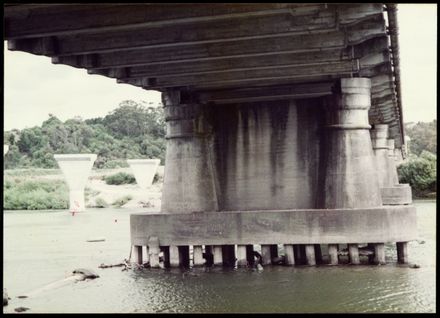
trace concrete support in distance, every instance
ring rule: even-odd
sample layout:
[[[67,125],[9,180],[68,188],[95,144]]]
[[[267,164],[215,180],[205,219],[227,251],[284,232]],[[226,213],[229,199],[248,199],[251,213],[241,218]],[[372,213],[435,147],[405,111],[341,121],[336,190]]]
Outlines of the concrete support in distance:
[[[4,145],[4,157],[6,155],[9,149],[9,145]]]
[[[135,159],[131,160],[126,160],[132,170],[138,185],[143,191],[148,190],[151,186],[160,163],[160,159]]]
[[[389,178],[388,184],[393,186],[399,184],[399,182],[396,165],[395,154],[394,152],[395,148],[395,143],[394,139],[387,139],[388,151],[388,168],[389,166],[388,173],[388,180]]]
[[[73,212],[77,212],[84,211],[85,209],[84,189],[89,175],[97,156],[96,154],[55,154],[54,157],[63,173],[69,187],[69,209]]]
[[[389,169],[390,171],[388,154],[389,150],[388,145],[388,133],[389,133],[387,124],[376,124],[371,131],[372,146],[374,151],[376,168],[377,168],[377,174],[380,188],[391,186],[389,175]]]

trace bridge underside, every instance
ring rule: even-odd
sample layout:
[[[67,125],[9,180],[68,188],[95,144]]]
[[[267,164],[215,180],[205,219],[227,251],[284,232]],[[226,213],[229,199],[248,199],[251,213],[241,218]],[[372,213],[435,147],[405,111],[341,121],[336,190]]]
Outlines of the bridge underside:
[[[276,252],[273,244],[284,244],[287,264],[294,264],[295,255],[302,255],[312,265],[321,244],[328,244],[330,263],[337,263],[337,243],[348,244],[351,263],[358,263],[358,243],[370,243],[377,263],[384,262],[383,242],[397,242],[399,262],[407,262],[406,242],[415,239],[415,210],[411,206],[411,188],[397,183],[396,164],[405,154],[401,103],[396,5],[375,3],[352,4],[154,4],[71,5],[5,5],[5,35],[10,49],[51,57],[53,63],[87,69],[88,73],[115,78],[118,82],[161,91],[167,124],[167,152],[161,213],[131,216],[132,244],[136,246],[138,258],[142,262],[142,246],[148,246],[148,260],[152,266],[158,266],[158,252],[162,249],[170,266],[188,261],[189,246],[194,245],[193,264],[200,263],[201,253],[213,254],[215,264],[230,259],[236,251],[239,261],[248,258],[252,244],[262,244],[263,259],[270,263]]]

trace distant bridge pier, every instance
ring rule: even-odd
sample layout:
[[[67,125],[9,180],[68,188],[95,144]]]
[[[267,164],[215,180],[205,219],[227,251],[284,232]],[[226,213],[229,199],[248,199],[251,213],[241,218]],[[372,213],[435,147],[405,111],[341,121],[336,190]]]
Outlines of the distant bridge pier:
[[[85,211],[84,189],[89,175],[97,156],[96,154],[55,154],[54,157],[58,164],[66,179],[66,181],[69,187],[69,209],[73,212],[78,212]]]

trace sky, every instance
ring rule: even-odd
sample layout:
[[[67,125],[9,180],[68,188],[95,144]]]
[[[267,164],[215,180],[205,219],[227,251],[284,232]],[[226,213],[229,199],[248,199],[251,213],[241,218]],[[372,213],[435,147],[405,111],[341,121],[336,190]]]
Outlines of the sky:
[[[39,125],[48,118],[48,114],[52,114],[64,121],[79,115],[84,119],[99,117],[103,117],[117,107],[121,101],[126,100],[142,101],[155,104],[161,102],[160,93],[155,91],[147,91],[140,88],[126,84],[117,84],[116,80],[97,75],[89,75],[85,69],[79,69],[63,65],[54,65],[48,57],[32,55],[28,53],[8,51],[4,41],[4,130],[22,129]],[[405,122],[431,121],[437,117],[436,106],[437,32],[437,4],[398,4],[398,11],[402,94],[403,118]]]

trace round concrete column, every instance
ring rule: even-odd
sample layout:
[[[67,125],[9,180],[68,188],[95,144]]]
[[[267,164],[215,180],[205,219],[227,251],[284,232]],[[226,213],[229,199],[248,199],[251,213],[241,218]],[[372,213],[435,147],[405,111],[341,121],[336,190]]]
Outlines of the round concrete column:
[[[389,169],[388,146],[388,125],[384,124],[376,124],[371,131],[372,146],[374,151],[376,168],[377,168],[377,175],[379,180],[379,184],[380,188],[391,185],[389,183]]]
[[[368,122],[368,111],[371,101],[370,93],[371,81],[366,78],[349,78],[341,79],[340,86],[333,95],[326,99],[326,118],[325,147],[322,156],[324,171],[324,187],[318,204],[319,208],[361,208],[382,206],[382,204],[369,129],[371,128]]]
[[[214,182],[210,146],[210,139],[211,129],[206,111],[200,104],[192,103],[182,104],[179,92],[164,93],[165,119],[167,123],[167,143],[164,180],[161,211],[168,213],[186,213],[218,210]]]
[[[394,139],[387,139],[388,151],[388,184],[391,186],[397,185],[399,182],[396,165],[395,154],[394,149],[395,151],[395,143]]]
[[[9,149],[9,145],[4,145],[4,155],[6,155]]]

